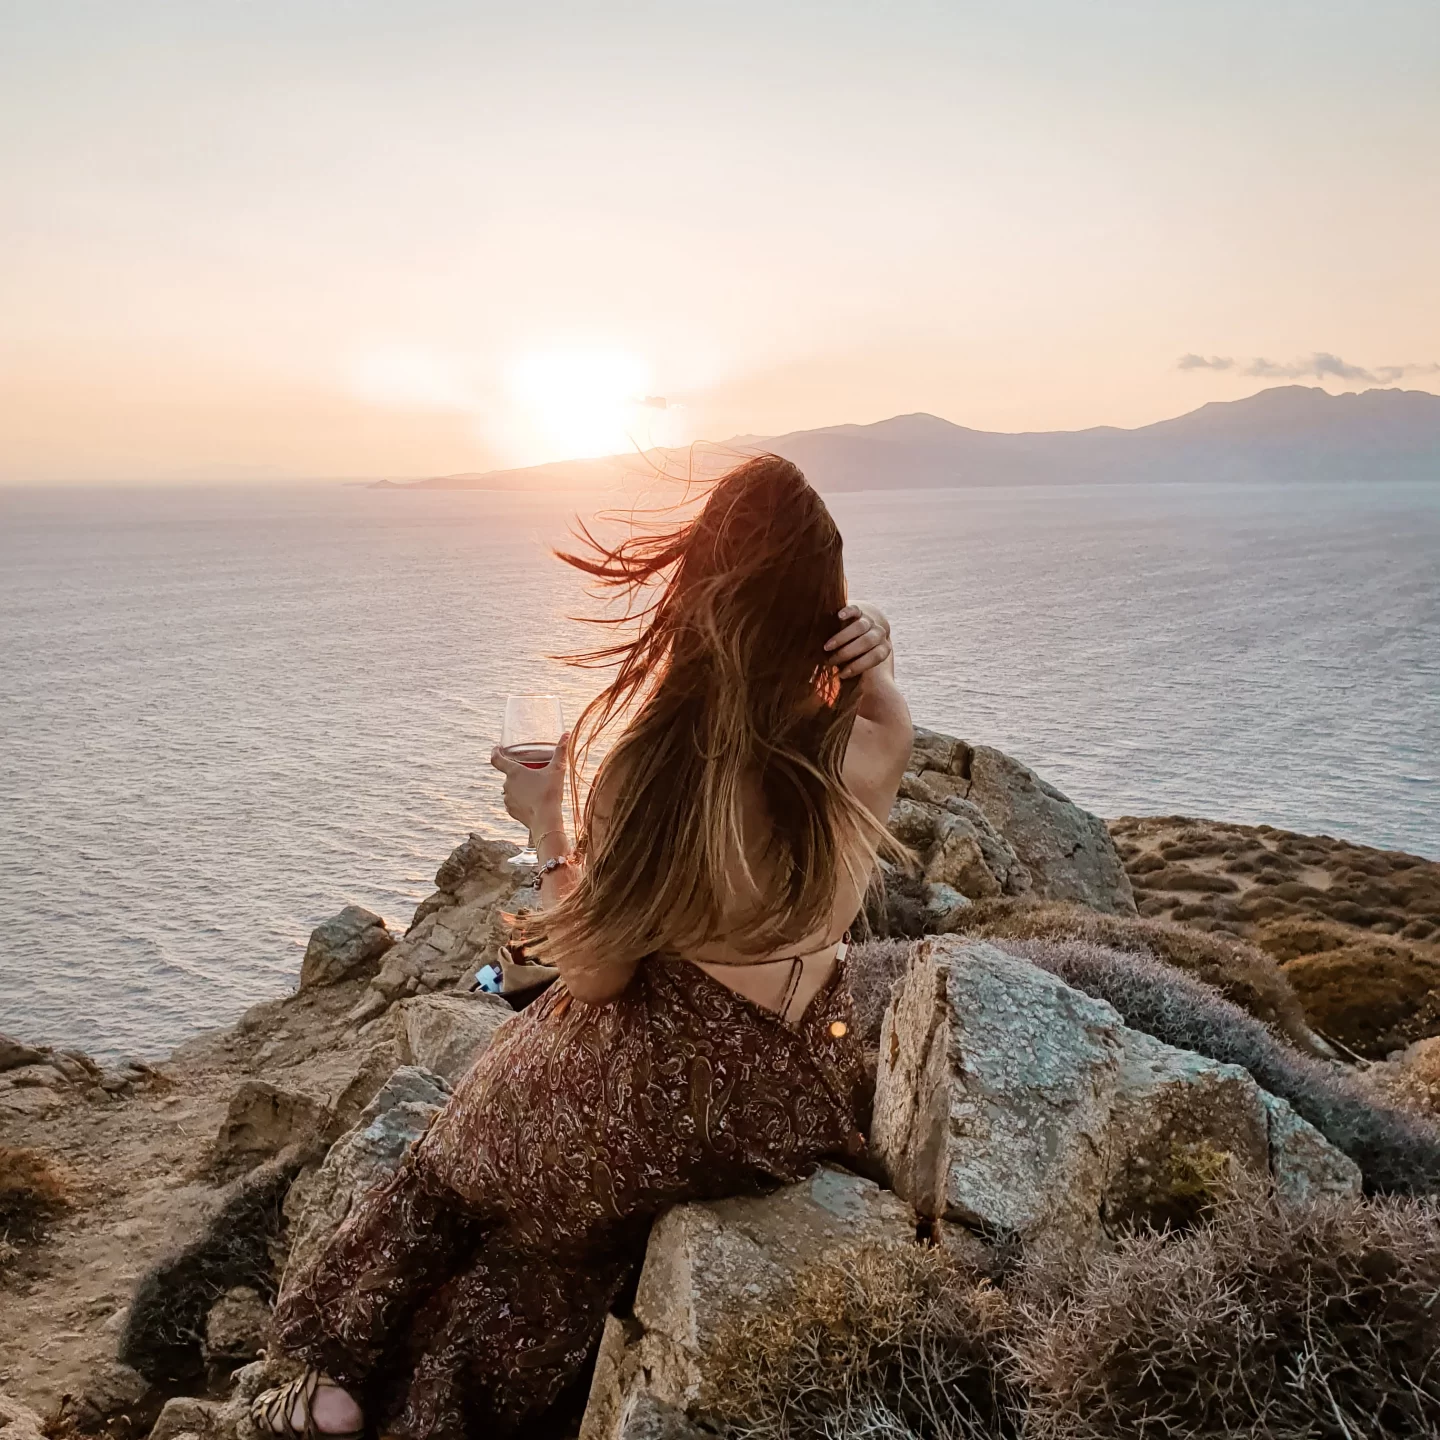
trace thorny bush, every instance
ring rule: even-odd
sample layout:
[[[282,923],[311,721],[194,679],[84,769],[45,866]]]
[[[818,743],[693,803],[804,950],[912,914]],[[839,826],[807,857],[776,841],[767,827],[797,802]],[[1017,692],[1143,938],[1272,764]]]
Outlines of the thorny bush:
[[[1391,1440],[1440,1434],[1440,1208],[1433,1199],[1335,1200],[1304,1208],[1285,1208],[1259,1186],[1237,1182],[1206,1224],[1181,1234],[1137,1231],[1089,1257],[1029,1261],[1001,1280],[939,1250],[855,1250],[831,1258],[801,1275],[792,1304],[737,1322],[720,1348],[709,1417],[723,1433],[747,1440],[1061,1440],[1221,1440]]]

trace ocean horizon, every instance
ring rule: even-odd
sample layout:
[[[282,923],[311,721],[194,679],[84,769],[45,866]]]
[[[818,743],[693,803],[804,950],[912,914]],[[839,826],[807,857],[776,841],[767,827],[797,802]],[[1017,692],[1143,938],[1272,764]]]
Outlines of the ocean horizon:
[[[572,717],[596,681],[547,657],[584,644],[580,578],[550,557],[583,495],[301,487],[0,490],[0,610],[7,642],[0,663],[0,896],[0,1032],[111,1054],[155,1056],[293,985],[310,928],[348,903],[365,904],[402,929],[445,855],[473,828],[518,838],[487,760],[508,690],[556,690]],[[828,498],[844,535],[852,594],[881,604],[894,623],[899,676],[917,723],[1006,750],[1099,815],[1179,813],[1287,828],[1440,858],[1440,485],[1386,482],[1369,485],[1091,485],[847,493]]]

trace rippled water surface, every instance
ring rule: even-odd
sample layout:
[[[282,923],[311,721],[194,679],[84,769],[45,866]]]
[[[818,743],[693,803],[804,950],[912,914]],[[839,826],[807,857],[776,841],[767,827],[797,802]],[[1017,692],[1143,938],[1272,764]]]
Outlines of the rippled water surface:
[[[293,983],[309,928],[350,901],[404,923],[440,861],[472,826],[515,828],[499,809],[497,779],[485,763],[507,689],[558,689],[575,709],[590,679],[542,658],[577,641],[563,618],[583,603],[571,574],[547,558],[577,499],[320,488],[292,491],[0,492],[0,1030],[98,1051],[155,1054]],[[1099,814],[1182,812],[1275,825],[1440,855],[1440,485],[1360,488],[1108,487],[840,495],[832,505],[846,537],[852,592],[876,599],[894,619],[901,678],[918,721],[1012,751]]]

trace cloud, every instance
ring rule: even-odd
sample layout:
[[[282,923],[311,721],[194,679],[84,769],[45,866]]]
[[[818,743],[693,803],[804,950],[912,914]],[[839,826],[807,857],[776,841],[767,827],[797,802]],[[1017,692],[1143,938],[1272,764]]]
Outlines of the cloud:
[[[1258,357],[1243,364],[1239,372],[1246,376],[1277,379],[1333,378],[1345,381],[1378,384],[1392,384],[1408,376],[1440,374],[1440,363],[1412,363],[1366,367],[1353,364],[1330,352],[1315,352],[1307,358],[1284,363]],[[1235,368],[1239,362],[1230,357],[1206,356],[1188,352],[1176,363],[1179,370],[1207,369],[1225,371]]]
[[[1317,352],[1307,359],[1283,364],[1260,357],[1252,361],[1244,370],[1245,375],[1267,378],[1323,378],[1330,377],[1350,381],[1375,382],[1380,378],[1376,372],[1347,362],[1335,355],[1325,352]],[[1405,367],[1383,367],[1401,374]]]

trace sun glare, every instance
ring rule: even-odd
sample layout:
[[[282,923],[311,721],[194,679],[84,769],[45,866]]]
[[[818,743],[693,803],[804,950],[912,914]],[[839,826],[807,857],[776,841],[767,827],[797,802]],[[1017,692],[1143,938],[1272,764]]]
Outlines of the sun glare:
[[[580,458],[613,454],[652,444],[654,401],[646,400],[651,378],[649,366],[636,354],[616,349],[565,349],[529,353],[516,360],[509,370],[508,379],[512,398],[528,429],[526,448],[542,459]]]

